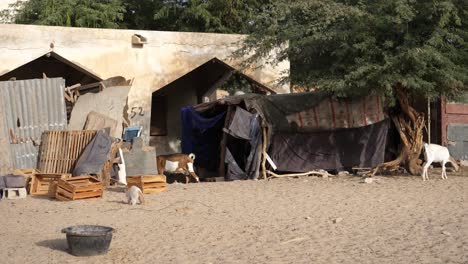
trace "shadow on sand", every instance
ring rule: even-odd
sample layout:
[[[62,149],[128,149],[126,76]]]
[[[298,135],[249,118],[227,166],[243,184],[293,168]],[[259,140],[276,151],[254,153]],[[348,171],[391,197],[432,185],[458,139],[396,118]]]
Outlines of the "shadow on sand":
[[[50,249],[64,252],[68,253],[68,247],[67,242],[65,238],[61,238],[63,239],[57,239],[45,240],[37,242],[36,245],[43,247],[50,248]]]

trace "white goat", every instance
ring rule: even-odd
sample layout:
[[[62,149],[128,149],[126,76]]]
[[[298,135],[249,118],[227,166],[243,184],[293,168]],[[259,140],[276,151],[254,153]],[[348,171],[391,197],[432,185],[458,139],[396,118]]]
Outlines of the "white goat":
[[[450,161],[457,170],[458,166],[453,160],[450,156],[449,152],[447,148],[443,146],[435,144],[430,144],[424,143],[424,155],[426,162],[423,168],[422,177],[424,181],[429,179],[428,170],[429,166],[434,162],[440,162],[442,166],[442,176],[441,174],[442,179],[447,179],[447,176],[445,164]]]

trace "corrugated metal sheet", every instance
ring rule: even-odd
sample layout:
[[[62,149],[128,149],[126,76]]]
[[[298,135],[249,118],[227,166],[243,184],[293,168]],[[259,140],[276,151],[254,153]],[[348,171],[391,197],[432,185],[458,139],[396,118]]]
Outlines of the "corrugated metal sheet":
[[[4,175],[11,171],[13,167],[13,162],[11,158],[10,143],[10,142],[7,129],[5,122],[4,115],[4,111],[5,113],[6,109],[0,105],[0,175]],[[2,99],[0,97],[0,103],[2,103]],[[0,91],[0,95],[1,97],[1,93]]]
[[[14,138],[9,137],[11,154],[15,168],[35,168],[37,164],[37,157],[38,149],[41,139],[42,132],[48,130],[64,130],[67,126],[66,111],[64,97],[65,80],[62,78],[53,78],[49,79],[38,79],[0,82],[0,95],[3,108],[8,111],[3,111],[3,117],[7,129],[7,133],[13,132]]]

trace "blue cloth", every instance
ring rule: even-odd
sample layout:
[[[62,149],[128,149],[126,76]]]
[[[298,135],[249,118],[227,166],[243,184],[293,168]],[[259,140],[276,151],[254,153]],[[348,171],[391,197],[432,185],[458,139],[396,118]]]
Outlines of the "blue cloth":
[[[224,120],[226,113],[225,111],[213,117],[204,117],[194,110],[193,106],[188,106],[181,109],[182,127],[182,152],[187,154],[192,153],[196,154],[195,165],[203,167],[212,170],[216,169],[219,163],[219,146],[222,135],[222,128],[224,124]],[[218,157],[218,160],[213,160],[212,157]]]

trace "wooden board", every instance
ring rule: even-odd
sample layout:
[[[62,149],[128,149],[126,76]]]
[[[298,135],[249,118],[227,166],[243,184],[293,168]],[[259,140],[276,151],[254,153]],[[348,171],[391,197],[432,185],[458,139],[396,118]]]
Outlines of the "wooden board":
[[[162,175],[142,175],[138,176],[133,176],[127,177],[127,189],[131,187],[131,186],[135,186],[139,187],[142,191],[143,193],[148,194],[153,193],[157,193],[165,191],[167,186],[166,180],[166,176]]]
[[[55,195],[58,182],[61,179],[66,179],[72,176],[69,174],[46,174],[38,173],[33,176],[32,175],[31,181],[30,194],[33,195],[47,195],[51,197],[54,197]]]
[[[98,198],[102,197],[103,193],[103,186],[101,181],[96,178],[89,176],[81,176],[67,179],[61,179],[58,183],[55,197],[59,200],[64,201],[70,201],[80,199]]]

